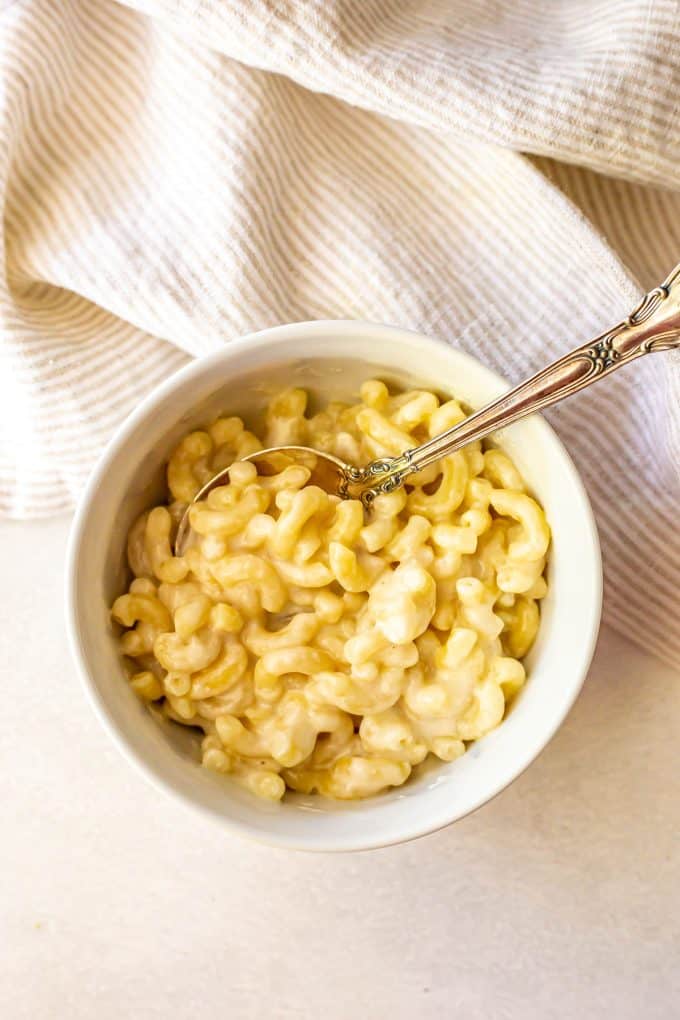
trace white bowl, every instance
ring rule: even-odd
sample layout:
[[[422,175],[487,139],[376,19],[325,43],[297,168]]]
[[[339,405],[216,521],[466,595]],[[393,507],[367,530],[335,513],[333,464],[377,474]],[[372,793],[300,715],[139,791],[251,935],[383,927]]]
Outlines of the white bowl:
[[[128,687],[108,610],[126,584],[125,544],[129,526],[141,511],[164,497],[164,464],[181,435],[225,411],[252,422],[272,392],[294,382],[308,388],[314,401],[356,397],[359,382],[374,375],[401,386],[423,386],[458,397],[474,409],[508,388],[501,379],[474,359],[446,345],[397,328],[354,321],[320,321],[275,327],[228,344],[222,351],[189,364],[153,392],[122,425],[101,458],[83,494],[72,529],[67,568],[67,622],[73,653],[94,710],[120,749],[155,786],[214,817],[230,832],[282,847],[325,851],[366,849],[404,841],[443,827],[481,806],[516,778],[546,745],[564,719],[580,689],[594,650],[601,610],[601,562],[596,528],[587,495],[569,456],[548,425],[537,416],[518,423],[497,435],[497,442],[512,456],[531,490],[545,507],[553,535],[549,566],[549,594],[543,602],[539,635],[527,661],[529,680],[503,723],[455,762],[426,767],[403,787],[364,802],[344,803],[289,794],[281,804],[269,804],[199,765],[194,732],[170,723],[159,723]]]

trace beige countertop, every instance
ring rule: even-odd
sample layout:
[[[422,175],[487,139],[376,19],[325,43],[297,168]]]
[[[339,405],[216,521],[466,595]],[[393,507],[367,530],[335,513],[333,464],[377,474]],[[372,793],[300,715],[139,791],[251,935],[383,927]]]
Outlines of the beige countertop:
[[[606,630],[583,693],[561,731],[535,764],[496,800],[451,828],[411,844],[358,855],[318,856],[278,851],[229,839],[218,826],[155,792],[127,764],[108,740],[84,698],[70,658],[63,627],[63,563],[68,520],[0,526],[0,671],[4,701],[0,740],[2,834],[0,840],[0,1014],[4,1020],[247,1020],[340,1019],[369,1016],[374,1020],[431,1020],[457,1015],[488,1020],[614,1017],[618,1020],[672,1020],[680,997],[680,676]]]

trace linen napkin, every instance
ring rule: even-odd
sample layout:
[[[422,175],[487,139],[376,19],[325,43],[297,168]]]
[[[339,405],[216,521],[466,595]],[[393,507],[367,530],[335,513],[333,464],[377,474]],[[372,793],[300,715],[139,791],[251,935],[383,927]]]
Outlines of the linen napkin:
[[[680,259],[680,4],[673,0],[174,0],[16,0],[0,8],[0,513],[34,518],[69,509],[113,429],[148,390],[189,358],[207,353],[246,331],[294,320],[356,316],[414,328],[466,349],[514,382],[623,317]],[[596,508],[606,563],[606,620],[645,647],[680,666],[680,363],[671,354],[656,354],[548,413],[578,464]]]

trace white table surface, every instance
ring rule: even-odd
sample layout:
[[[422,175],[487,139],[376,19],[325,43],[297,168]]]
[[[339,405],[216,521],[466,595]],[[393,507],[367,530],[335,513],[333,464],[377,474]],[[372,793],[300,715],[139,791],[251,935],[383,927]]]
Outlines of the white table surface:
[[[583,693],[563,728],[537,762],[508,790],[476,814],[438,834],[407,845],[357,855],[317,856],[279,851],[232,840],[216,825],[150,789],[108,741],[85,700],[69,656],[62,621],[63,562],[68,520],[0,526],[0,674],[2,678],[0,886],[0,1016],[5,1020],[200,1020],[401,1018],[466,1018],[672,1020],[680,1009],[680,677],[611,632],[605,632]]]

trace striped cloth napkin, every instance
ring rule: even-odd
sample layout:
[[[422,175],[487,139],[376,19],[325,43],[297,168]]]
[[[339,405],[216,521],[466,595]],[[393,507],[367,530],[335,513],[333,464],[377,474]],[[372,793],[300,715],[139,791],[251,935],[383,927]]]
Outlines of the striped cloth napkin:
[[[513,382],[615,322],[680,259],[680,3],[672,0],[164,0],[5,0],[0,17],[0,509],[6,516],[35,517],[69,509],[111,431],[149,389],[185,362],[247,331],[291,320],[356,316],[414,328],[470,351]],[[549,413],[583,474],[596,507],[606,558],[606,617],[610,623],[671,663],[680,664],[680,365],[674,355],[658,353]]]

